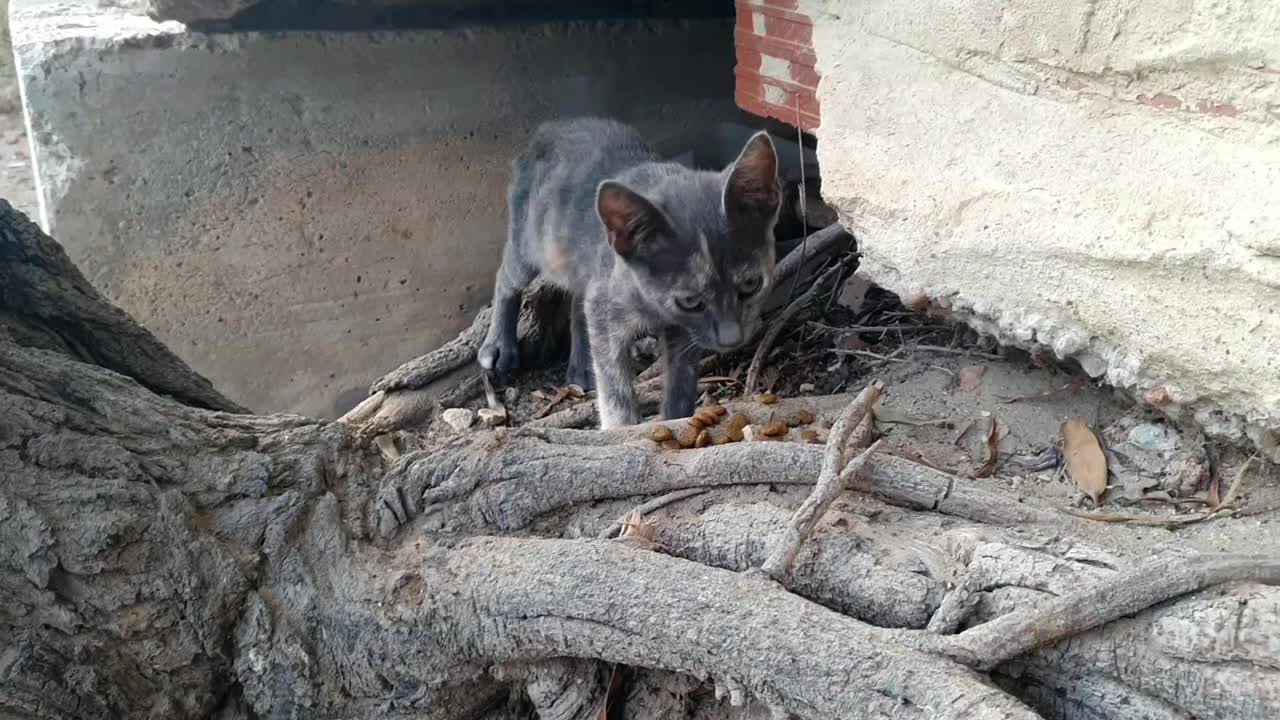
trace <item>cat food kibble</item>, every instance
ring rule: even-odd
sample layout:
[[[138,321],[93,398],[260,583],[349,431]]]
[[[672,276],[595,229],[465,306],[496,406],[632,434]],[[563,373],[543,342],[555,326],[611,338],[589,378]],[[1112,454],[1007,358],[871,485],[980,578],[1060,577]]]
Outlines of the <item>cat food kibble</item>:
[[[682,448],[679,442],[673,438],[663,441],[661,444],[664,449],[671,450],[678,450],[682,449]]]
[[[743,440],[743,429],[749,425],[750,421],[745,415],[735,413],[729,416],[725,423],[725,428],[726,434],[731,441],[738,442]]]
[[[664,425],[658,425],[653,429],[652,439],[656,442],[662,443],[663,442],[674,439],[674,434],[668,426]]]
[[[688,424],[679,429],[675,438],[681,447],[686,448],[694,447],[698,436],[702,431],[702,427]]]
[[[797,419],[801,425],[808,425],[814,423],[815,417],[810,411],[802,409],[798,411],[796,415]]]
[[[767,392],[757,396],[757,401],[762,404],[769,405],[776,404],[780,398],[777,395],[771,392]]]
[[[788,429],[786,424],[783,420],[774,419],[767,424],[761,432],[764,437],[779,437],[785,435]]]
[[[711,433],[705,429],[700,432],[695,440],[695,448],[704,448],[710,446],[712,443]]]

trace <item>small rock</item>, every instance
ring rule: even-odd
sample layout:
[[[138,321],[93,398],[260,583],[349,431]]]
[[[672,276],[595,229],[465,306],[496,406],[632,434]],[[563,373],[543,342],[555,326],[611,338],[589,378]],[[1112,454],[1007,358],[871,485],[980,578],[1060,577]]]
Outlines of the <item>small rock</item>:
[[[520,392],[518,388],[514,387],[507,387],[503,393],[503,400],[506,405],[514,405],[518,400]]]
[[[507,415],[505,411],[486,408],[481,408],[477,413],[482,423],[487,427],[491,428],[506,424],[507,420]]]
[[[456,431],[461,432],[470,428],[473,424],[475,419],[475,415],[472,410],[465,408],[450,408],[443,411],[441,415],[441,419]]]
[[[1174,450],[1179,444],[1180,438],[1174,429],[1166,425],[1150,423],[1145,423],[1134,426],[1128,433],[1128,442],[1139,449],[1157,452],[1164,452]]]
[[[855,274],[849,278],[842,289],[839,298],[839,303],[855,311],[860,310],[864,303],[867,292],[872,286],[870,281],[865,277]]]
[[[958,372],[958,385],[960,390],[967,392],[975,390],[981,383],[981,381],[987,370],[986,366],[969,366],[961,368]]]
[[[815,385],[812,383],[802,383],[799,387],[799,393],[811,393],[815,391]]]

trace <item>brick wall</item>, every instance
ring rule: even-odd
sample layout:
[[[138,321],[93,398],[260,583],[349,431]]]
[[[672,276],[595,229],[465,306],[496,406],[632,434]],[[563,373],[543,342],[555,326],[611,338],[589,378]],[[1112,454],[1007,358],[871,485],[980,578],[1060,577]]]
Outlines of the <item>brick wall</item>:
[[[821,121],[816,91],[819,80],[812,42],[813,23],[810,17],[798,11],[798,0],[736,0],[737,18],[735,31],[736,65],[736,102],[743,109],[754,114],[779,120],[809,131],[816,129]]]

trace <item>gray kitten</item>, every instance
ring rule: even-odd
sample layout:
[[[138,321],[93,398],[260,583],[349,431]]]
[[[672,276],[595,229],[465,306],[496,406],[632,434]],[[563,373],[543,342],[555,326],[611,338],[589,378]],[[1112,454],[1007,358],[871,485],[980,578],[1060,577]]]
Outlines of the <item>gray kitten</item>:
[[[689,416],[696,402],[698,347],[729,352],[753,337],[775,272],[774,230],[781,199],[776,151],[767,133],[754,134],[733,164],[721,172],[697,171],[659,158],[633,128],[606,119],[585,118],[544,124],[535,133],[525,152],[513,161],[513,177],[509,191],[509,236],[496,282],[491,326],[477,356],[482,367],[505,373],[515,368],[518,361],[516,329],[522,291],[538,277],[572,293],[572,341],[567,382],[598,389],[598,410],[602,429],[641,422],[629,348],[641,334],[654,334],[662,341],[665,381],[662,415],[668,419]]]

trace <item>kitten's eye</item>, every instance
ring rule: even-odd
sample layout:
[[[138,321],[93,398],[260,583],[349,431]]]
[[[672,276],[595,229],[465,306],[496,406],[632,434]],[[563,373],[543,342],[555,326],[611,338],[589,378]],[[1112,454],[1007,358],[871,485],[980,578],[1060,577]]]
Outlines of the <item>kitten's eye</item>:
[[[686,312],[697,312],[702,310],[704,306],[704,302],[700,296],[675,296],[675,304],[682,310]]]
[[[757,275],[744,280],[739,283],[739,291],[741,295],[746,296],[753,295],[760,290],[762,283],[762,278]]]

